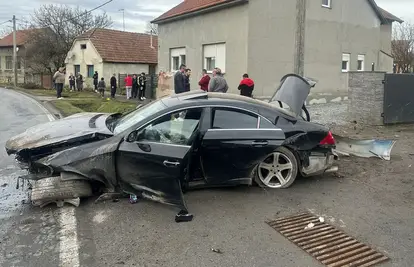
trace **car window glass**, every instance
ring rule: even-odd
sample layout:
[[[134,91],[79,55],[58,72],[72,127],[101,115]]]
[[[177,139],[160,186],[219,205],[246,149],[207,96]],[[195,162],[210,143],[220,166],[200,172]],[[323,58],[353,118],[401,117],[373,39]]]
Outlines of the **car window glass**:
[[[214,113],[213,129],[248,129],[257,128],[257,124],[258,116],[250,114],[240,111],[236,110],[220,109],[216,109]]]
[[[115,135],[120,133],[129,128],[142,121],[146,118],[166,108],[165,104],[160,100],[159,100],[144,106],[136,110],[131,112],[120,118],[118,122],[116,124],[114,129],[114,133]]]
[[[274,129],[275,127],[275,125],[270,122],[262,117],[261,116],[260,124],[260,128],[265,129]]]
[[[143,129],[139,132],[137,140],[140,141],[147,141],[165,143],[183,145],[188,145],[192,142],[190,140],[198,126],[201,117],[202,109],[191,109],[187,110],[168,114],[155,121]]]

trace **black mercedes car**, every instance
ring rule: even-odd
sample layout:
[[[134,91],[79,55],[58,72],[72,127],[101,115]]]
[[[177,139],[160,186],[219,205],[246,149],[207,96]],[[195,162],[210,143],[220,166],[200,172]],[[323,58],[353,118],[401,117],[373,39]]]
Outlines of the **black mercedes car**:
[[[81,113],[33,127],[10,139],[6,144],[7,154],[16,154],[16,159],[22,168],[27,168],[30,172],[23,179],[39,180],[45,178],[58,180],[64,191],[70,189],[73,197],[84,196],[73,187],[76,181],[104,188],[106,192],[120,192],[133,194],[178,207],[180,211],[176,221],[190,219],[182,193],[191,188],[258,184],[271,189],[288,188],[298,175],[311,176],[336,171],[332,150],[335,146],[335,141],[329,129],[324,126],[306,121],[300,115],[303,104],[309,92],[309,81],[296,75],[286,75],[270,103],[237,95],[196,91],[171,96],[150,103],[127,114]],[[282,100],[290,108],[282,108],[273,102]]]

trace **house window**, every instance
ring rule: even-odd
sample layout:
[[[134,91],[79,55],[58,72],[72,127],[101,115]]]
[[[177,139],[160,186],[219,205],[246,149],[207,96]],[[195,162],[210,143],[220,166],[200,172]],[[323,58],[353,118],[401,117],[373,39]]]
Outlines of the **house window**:
[[[363,55],[358,55],[357,68],[358,71],[363,71],[366,69],[364,68],[365,56]]]
[[[186,53],[185,48],[174,48],[170,50],[171,65],[170,68],[173,72],[178,70],[180,65],[182,64],[186,64]]]
[[[77,77],[78,73],[80,73],[80,65],[74,65],[74,73]]]
[[[215,61],[215,57],[207,57],[205,58],[206,60],[206,64],[205,69],[208,71],[212,71],[216,66]]]
[[[87,45],[85,44],[80,44],[80,48],[83,50],[87,48]]]
[[[21,68],[21,64],[22,66],[21,61],[22,60],[21,57],[17,57],[16,59],[17,69],[20,70]]]
[[[322,0],[322,7],[331,8],[331,1],[333,0]]]
[[[223,73],[225,73],[226,61],[226,48],[225,43],[220,43],[222,44],[213,44],[205,45],[203,46],[204,68],[209,72],[210,72],[216,67],[220,68],[221,69]]]
[[[7,70],[12,70],[13,68],[13,60],[12,56],[6,56],[5,59],[6,63],[5,68]]]
[[[186,64],[186,55],[180,55],[181,63],[182,64]]]
[[[342,72],[348,72],[350,69],[350,54],[345,53],[343,54],[342,55]]]
[[[91,78],[92,76],[93,78],[94,72],[94,65],[87,65],[87,77]]]

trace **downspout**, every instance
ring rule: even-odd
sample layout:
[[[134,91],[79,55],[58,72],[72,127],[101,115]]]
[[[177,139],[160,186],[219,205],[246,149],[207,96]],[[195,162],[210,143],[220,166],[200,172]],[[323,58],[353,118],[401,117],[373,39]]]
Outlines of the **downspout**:
[[[294,64],[294,73],[303,77],[304,73],[304,69],[305,47],[305,39],[306,17],[306,0],[296,0],[296,24],[295,41]]]

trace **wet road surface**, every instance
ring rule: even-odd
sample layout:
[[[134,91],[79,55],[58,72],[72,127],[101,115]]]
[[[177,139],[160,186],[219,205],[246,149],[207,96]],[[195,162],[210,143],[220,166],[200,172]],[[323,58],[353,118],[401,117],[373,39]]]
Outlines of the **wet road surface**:
[[[130,204],[126,198],[116,202],[109,201],[95,204],[92,199],[83,202],[76,212],[71,208],[58,209],[53,206],[40,209],[21,204],[24,194],[15,190],[14,178],[19,172],[1,148],[1,170],[0,185],[6,183],[0,199],[0,238],[1,243],[0,266],[89,266],[182,266],[187,267],[200,266],[321,266],[318,262],[280,235],[266,224],[265,220],[306,211],[311,211],[323,216],[329,222],[356,238],[389,256],[393,260],[380,266],[413,266],[414,234],[413,179],[410,171],[412,159],[409,155],[414,149],[410,150],[405,142],[400,140],[393,152],[397,154],[392,161],[344,159],[340,161],[344,177],[328,176],[297,180],[291,188],[284,190],[266,190],[255,187],[243,187],[189,192],[185,196],[189,209],[194,215],[193,222],[178,224],[174,222],[175,210],[166,206],[146,201]],[[0,107],[1,146],[12,135],[22,131],[29,126],[48,119],[36,105],[19,95],[0,89],[3,103]],[[212,248],[221,250],[222,254],[213,252]]]

